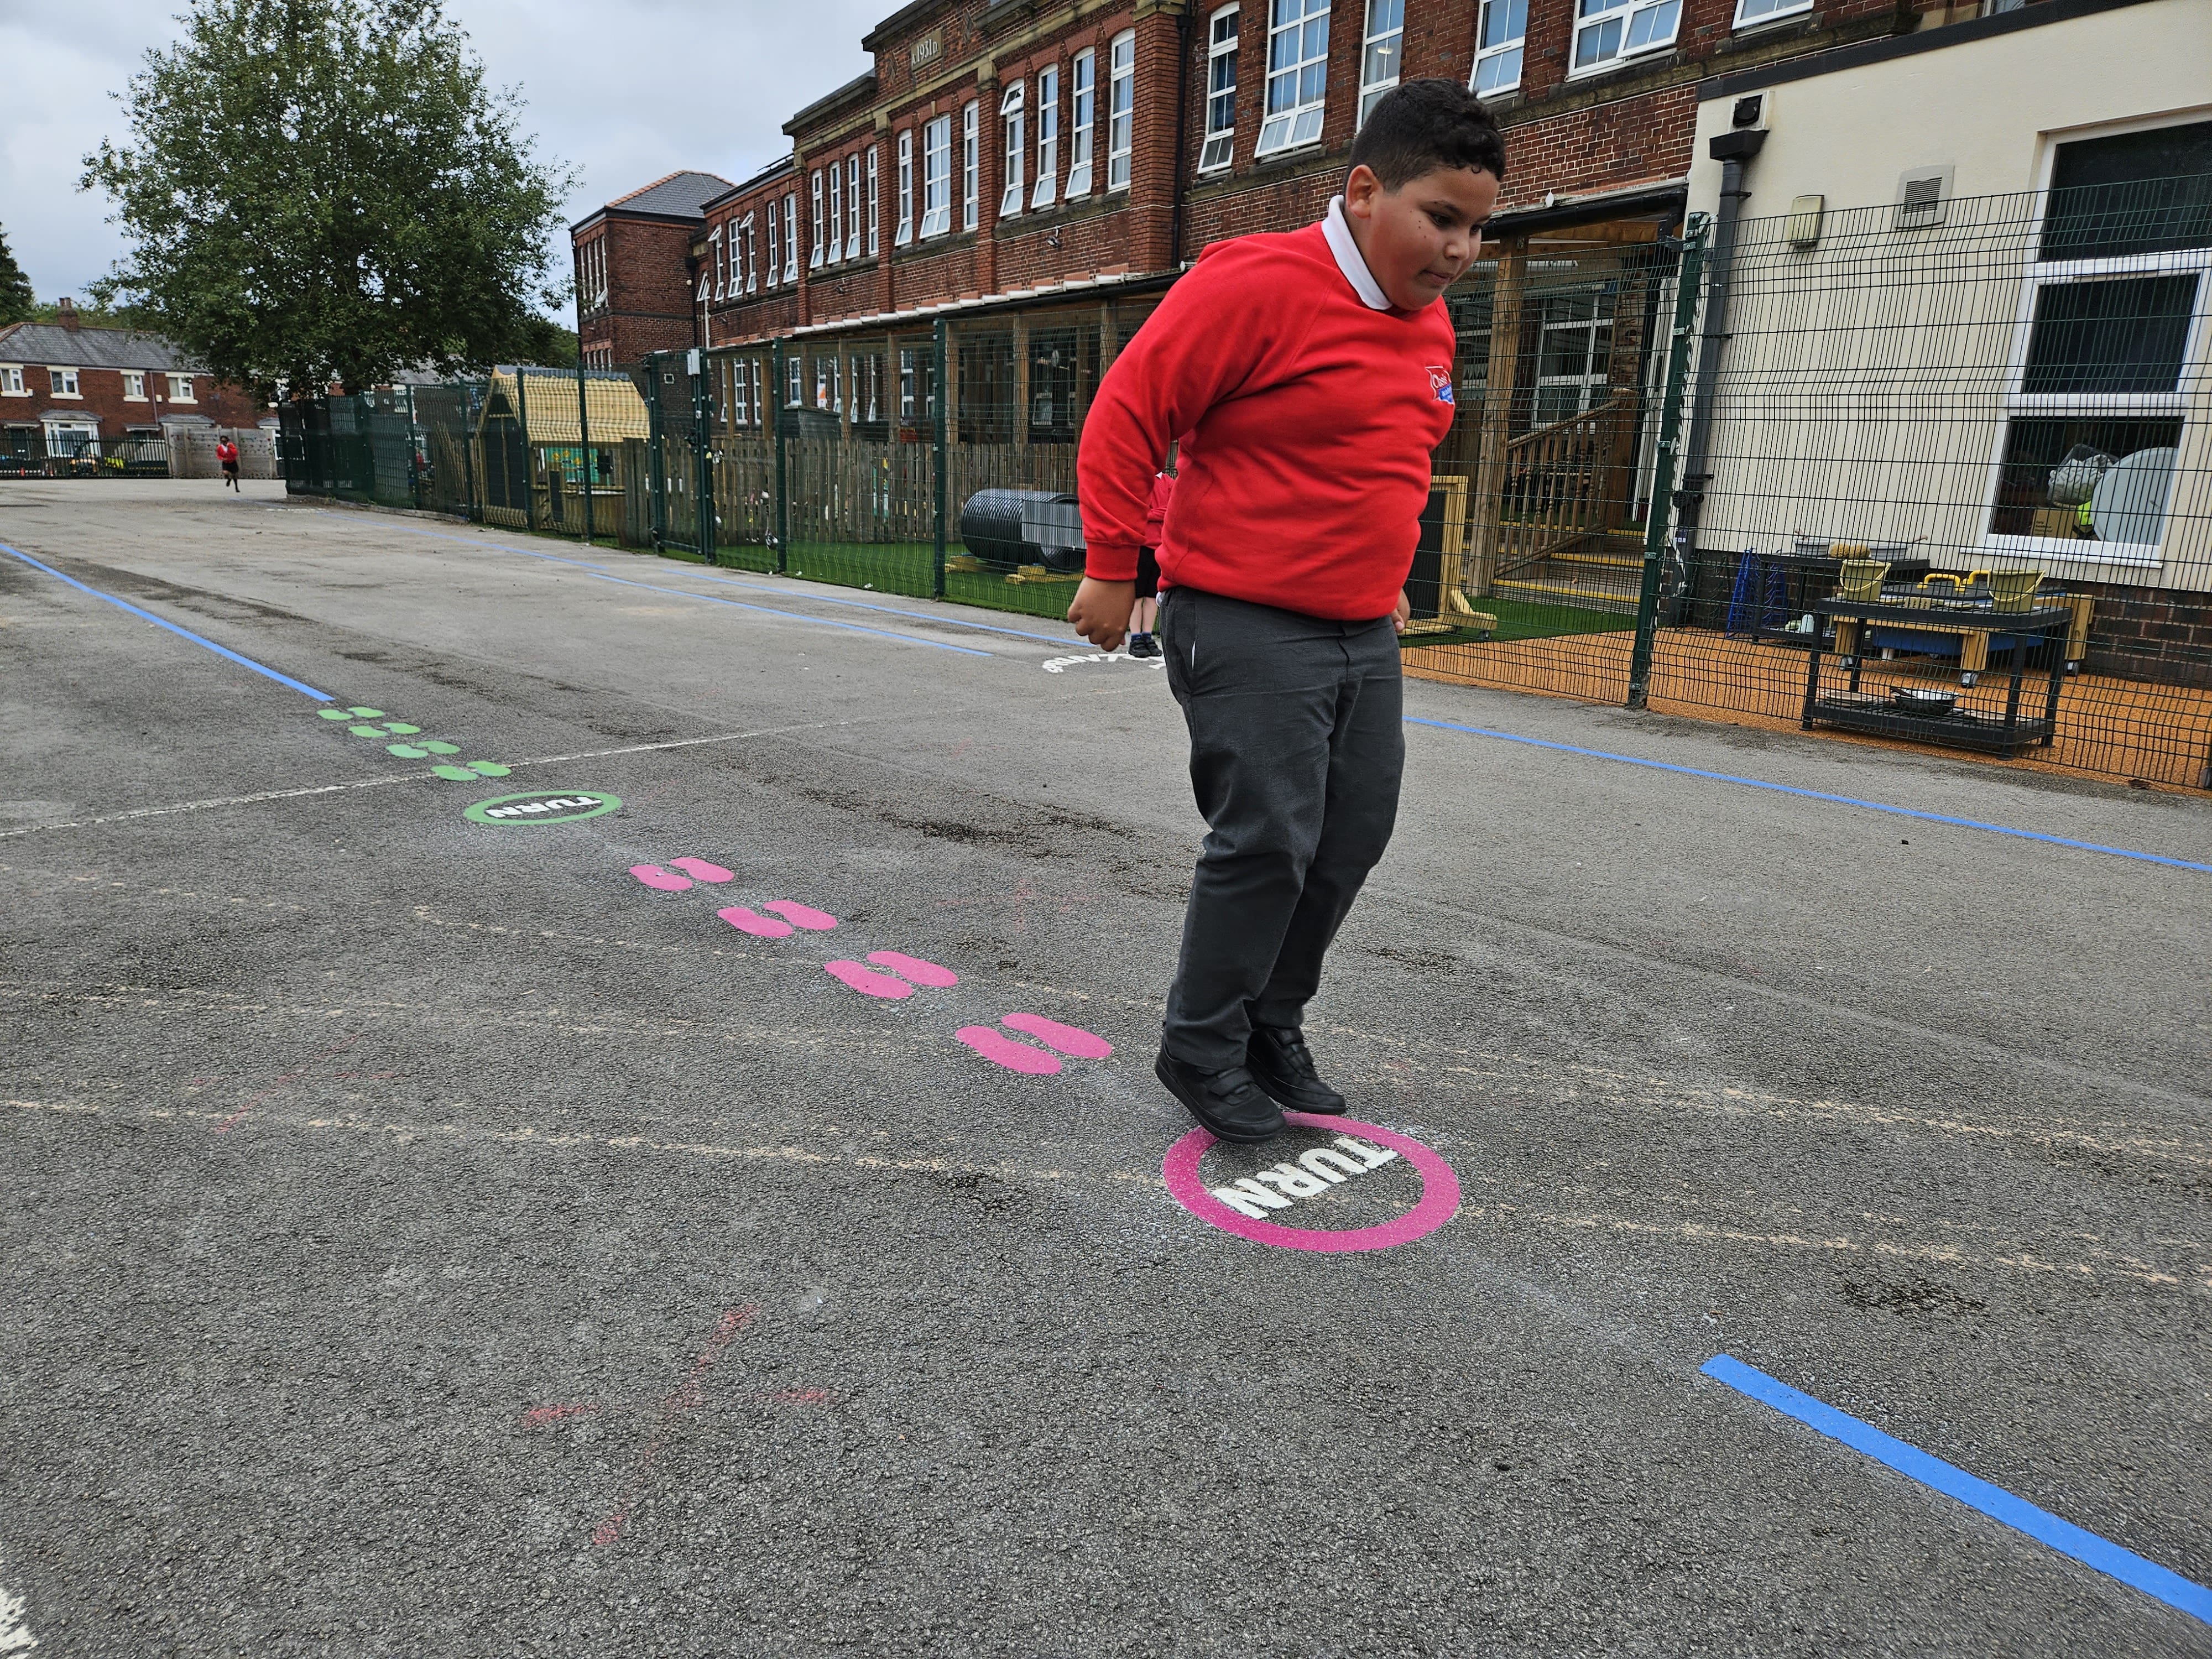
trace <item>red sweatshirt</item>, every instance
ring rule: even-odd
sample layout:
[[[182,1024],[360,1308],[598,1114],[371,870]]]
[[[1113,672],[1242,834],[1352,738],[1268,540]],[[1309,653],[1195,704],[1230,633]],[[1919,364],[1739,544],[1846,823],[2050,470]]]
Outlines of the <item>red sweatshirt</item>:
[[[1451,426],[1454,331],[1441,301],[1412,313],[1389,307],[1342,228],[1333,238],[1318,224],[1291,234],[1251,235],[1208,246],[1112,364],[1085,418],[1078,463],[1089,574],[1114,581],[1133,578],[1154,477],[1173,440],[1184,446],[1158,558],[1164,582],[1336,620],[1367,620],[1389,614],[1408,574],[1430,487],[1430,456]]]

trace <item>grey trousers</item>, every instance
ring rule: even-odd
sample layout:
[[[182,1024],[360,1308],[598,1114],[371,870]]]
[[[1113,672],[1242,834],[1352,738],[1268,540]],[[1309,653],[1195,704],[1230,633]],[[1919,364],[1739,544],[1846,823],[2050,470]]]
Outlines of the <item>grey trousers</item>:
[[[1170,689],[1185,714],[1192,741],[1190,771],[1197,803],[1209,826],[1190,892],[1178,968],[1168,1000],[1163,1046],[1174,1057],[1206,1070],[1242,1066],[1254,1024],[1296,1028],[1318,984],[1323,957],[1369,871],[1384,853],[1394,827],[1403,769],[1402,689],[1399,647],[1390,619],[1340,623],[1177,586],[1163,599],[1158,628]]]

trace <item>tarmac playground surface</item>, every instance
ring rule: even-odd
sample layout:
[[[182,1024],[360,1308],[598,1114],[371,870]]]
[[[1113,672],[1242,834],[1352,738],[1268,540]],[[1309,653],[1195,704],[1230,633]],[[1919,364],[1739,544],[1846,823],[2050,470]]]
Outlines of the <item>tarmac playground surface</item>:
[[[1181,723],[1156,664],[1098,658],[1052,623],[283,498],[279,486],[89,481],[0,487],[0,1629],[56,1655],[1758,1656],[2212,1654],[2212,802],[1507,694],[1409,681],[1408,783],[1397,839],[1340,938],[1308,1036],[1357,1117],[1255,1151],[1208,1146],[1149,1072],[1196,842]]]

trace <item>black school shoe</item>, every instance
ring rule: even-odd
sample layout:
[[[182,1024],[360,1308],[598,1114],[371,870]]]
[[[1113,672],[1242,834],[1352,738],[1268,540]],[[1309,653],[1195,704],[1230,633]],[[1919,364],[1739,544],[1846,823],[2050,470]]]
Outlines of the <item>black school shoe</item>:
[[[1127,654],[1134,659],[1149,659],[1161,655],[1160,648],[1153,635],[1148,633],[1139,633],[1131,635],[1127,642]]]
[[[1155,1073],[1162,1083],[1218,1139],[1246,1145],[1263,1142],[1284,1133],[1287,1126],[1279,1109],[1242,1067],[1208,1072],[1182,1061],[1162,1049],[1155,1062]]]
[[[1345,1115],[1348,1106],[1344,1097],[1321,1079],[1298,1029],[1254,1025],[1249,1042],[1246,1069],[1261,1089],[1284,1109],[1322,1115]]]

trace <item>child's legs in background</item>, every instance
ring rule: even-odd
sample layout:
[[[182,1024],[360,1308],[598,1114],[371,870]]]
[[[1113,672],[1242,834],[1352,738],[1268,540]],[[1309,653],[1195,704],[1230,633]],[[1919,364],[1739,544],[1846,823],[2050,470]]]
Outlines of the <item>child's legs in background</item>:
[[[1132,634],[1149,634],[1153,631],[1158,609],[1157,599],[1152,598],[1139,597],[1133,603],[1129,629]]]

